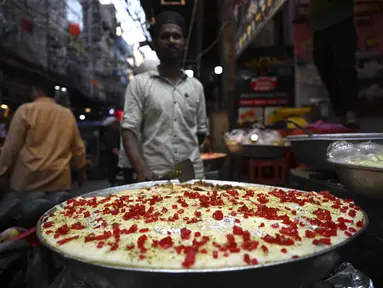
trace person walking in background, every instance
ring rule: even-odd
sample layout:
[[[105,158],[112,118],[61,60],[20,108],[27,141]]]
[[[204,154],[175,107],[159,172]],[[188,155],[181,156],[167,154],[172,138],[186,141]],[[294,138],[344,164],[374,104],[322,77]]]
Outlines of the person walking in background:
[[[118,165],[122,170],[123,171],[124,183],[125,185],[130,184],[134,182],[134,171],[126,153],[125,149],[123,147],[123,138],[121,135],[119,158]],[[145,59],[143,63],[134,71],[134,74],[137,75],[155,69],[161,63],[155,59]],[[139,136],[137,140],[138,142],[140,141]],[[129,113],[128,111],[125,113]]]
[[[155,49],[160,60],[160,65],[154,70],[135,76],[129,84],[126,92],[124,112],[121,125],[123,136],[123,144],[137,177],[137,182],[150,181],[162,176],[168,172],[174,170],[176,163],[189,158],[194,166],[196,178],[202,178],[204,174],[204,169],[199,150],[199,145],[204,141],[207,131],[207,121],[203,86],[197,79],[188,77],[181,68],[181,61],[185,49],[185,22],[182,16],[175,12],[166,11],[160,14],[156,19],[154,38]]]
[[[120,172],[121,170],[118,165],[120,150],[120,124],[115,117],[108,117],[104,122],[104,126],[108,126],[108,130],[106,134],[106,156],[107,170],[108,180],[111,186],[115,186],[116,177]]]
[[[35,75],[32,79],[32,103],[25,104],[19,107],[13,116],[8,134],[4,144],[0,158],[0,176],[9,180],[9,188],[14,191],[27,192],[33,191],[48,192],[71,190],[71,172],[70,163],[73,156],[78,174],[78,180],[80,187],[86,183],[86,176],[85,169],[87,164],[85,147],[79,133],[76,121],[71,111],[55,103],[54,99],[48,96],[52,90],[42,77]]]
[[[357,38],[354,22],[354,4],[353,0],[310,0],[310,23],[313,33],[313,59],[321,79],[327,90],[336,115],[346,127],[353,128],[358,128],[355,111],[358,94],[358,90],[356,64]]]

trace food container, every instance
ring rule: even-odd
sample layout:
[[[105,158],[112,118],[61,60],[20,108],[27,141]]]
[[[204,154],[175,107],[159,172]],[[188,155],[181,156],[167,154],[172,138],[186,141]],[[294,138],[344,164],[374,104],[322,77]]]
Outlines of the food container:
[[[383,143],[383,133],[352,133],[348,134],[321,134],[288,136],[285,139],[290,142],[294,155],[298,161],[317,171],[324,172],[335,172],[335,166],[327,161],[327,150],[330,144],[336,141],[347,141],[351,143],[357,143],[372,140],[377,143]]]
[[[375,198],[381,200],[383,199],[383,145],[371,142],[353,144],[347,141],[338,141],[330,145],[328,149],[327,156],[328,161],[335,167],[339,180],[344,187],[351,192],[363,195],[371,198]]]
[[[355,165],[332,160],[329,160],[329,163],[334,166],[340,182],[344,187],[351,192],[359,194],[368,197],[383,200],[383,168],[368,167],[360,165]]]
[[[254,266],[247,266],[212,269],[159,269],[115,266],[89,262],[63,253],[56,248],[49,245],[41,234],[41,219],[57,208],[52,208],[42,217],[37,225],[37,235],[42,244],[50,251],[55,254],[59,261],[78,277],[94,287],[106,287],[110,288],[129,287],[141,288],[148,287],[158,287],[162,288],[175,287],[193,288],[218,287],[222,288],[247,287],[257,283],[262,287],[274,288],[287,287],[311,287],[336,267],[340,260],[340,255],[346,252],[346,245],[360,235],[368,224],[367,214],[364,218],[365,227],[346,240],[336,245],[304,257]],[[166,181],[161,182],[151,182],[141,183],[101,190],[84,195],[83,197],[106,196],[121,191],[146,188],[158,184],[169,183]],[[261,190],[284,189],[276,187],[234,182],[218,181],[204,181],[216,185],[227,185],[257,188]],[[193,184],[196,180],[188,182]]]

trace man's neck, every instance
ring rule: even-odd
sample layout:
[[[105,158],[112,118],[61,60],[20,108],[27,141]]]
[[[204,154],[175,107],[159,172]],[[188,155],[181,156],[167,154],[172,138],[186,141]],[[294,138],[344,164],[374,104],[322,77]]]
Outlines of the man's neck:
[[[179,61],[171,63],[166,62],[162,62],[159,67],[161,74],[166,78],[173,82],[179,81],[180,75],[181,66]]]

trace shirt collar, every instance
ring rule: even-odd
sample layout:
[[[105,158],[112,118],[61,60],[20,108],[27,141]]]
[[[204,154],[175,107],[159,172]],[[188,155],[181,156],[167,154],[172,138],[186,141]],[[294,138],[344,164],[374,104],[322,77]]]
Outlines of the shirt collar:
[[[150,71],[149,70],[149,75],[152,77],[159,77],[166,78],[162,76],[158,68],[158,65],[157,67]],[[180,80],[186,80],[187,78],[187,76],[184,69],[181,69],[180,72]]]
[[[34,102],[50,102],[55,103],[56,101],[52,98],[44,96],[42,97],[40,97],[33,101]]]

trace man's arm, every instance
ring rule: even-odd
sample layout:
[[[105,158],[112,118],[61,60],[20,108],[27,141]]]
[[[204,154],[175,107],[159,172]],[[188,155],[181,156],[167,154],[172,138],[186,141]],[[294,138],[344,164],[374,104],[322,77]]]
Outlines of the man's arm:
[[[206,105],[205,101],[204,90],[202,84],[200,84],[200,89],[198,101],[197,114],[197,135],[199,143],[200,146],[204,141],[206,137],[208,130],[207,120],[206,109]]]
[[[25,142],[26,135],[28,127],[25,115],[26,113],[26,106],[21,106],[15,113],[11,122],[10,128],[1,153],[0,160],[0,176],[11,170],[16,161],[20,151]]]
[[[138,82],[137,78],[133,78],[127,88],[125,96],[124,114],[121,123],[123,142],[124,148],[133,168],[137,174],[137,181],[153,180],[155,176],[145,163],[141,155],[138,143],[138,135],[140,135],[140,131],[143,119],[144,100],[140,85]]]

